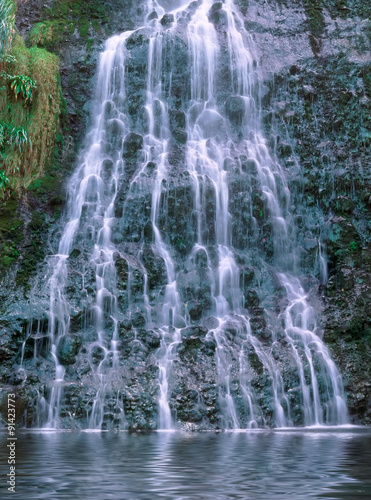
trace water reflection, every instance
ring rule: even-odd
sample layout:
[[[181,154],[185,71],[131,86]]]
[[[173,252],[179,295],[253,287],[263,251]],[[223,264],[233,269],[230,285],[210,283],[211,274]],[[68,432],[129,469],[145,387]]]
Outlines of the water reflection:
[[[17,492],[14,498],[63,500],[62,499],[116,499],[123,500],[150,499],[193,500],[258,499],[295,500],[312,498],[354,499],[371,497],[371,485],[369,469],[371,461],[371,432],[270,432],[262,431],[253,433],[191,434],[160,432],[146,435],[121,433],[18,433],[17,450]],[[6,464],[6,435],[1,435],[1,460]],[[6,487],[2,478],[0,489],[0,497],[5,498]]]

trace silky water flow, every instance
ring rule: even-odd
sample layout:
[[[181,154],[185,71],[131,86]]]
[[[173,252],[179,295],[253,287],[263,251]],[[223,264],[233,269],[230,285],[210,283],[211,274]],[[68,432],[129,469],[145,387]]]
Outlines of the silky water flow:
[[[49,344],[56,371],[47,398],[38,398],[44,428],[62,427],[61,409],[65,387],[69,381],[59,354],[68,336],[71,322],[71,305],[67,294],[71,255],[75,248],[83,248],[94,276],[94,287],[84,283],[89,277],[82,272],[82,295],[89,307],[90,327],[82,337],[90,370],[90,396],[85,427],[102,429],[108,396],[115,401],[116,427],[124,429],[127,424],[121,394],[126,369],[120,332],[130,320],[139,350],[138,325],[157,334],[158,346],[153,352],[156,371],[157,429],[177,429],[177,417],[173,406],[174,364],[179,362],[178,351],[186,334],[193,325],[208,325],[205,341],[214,348],[210,363],[217,389],[218,427],[230,429],[301,425],[342,424],[348,422],[341,377],[319,334],[315,309],[309,304],[301,279],[294,221],[290,209],[290,193],[283,171],[268,146],[261,127],[261,82],[253,43],[232,0],[221,3],[205,0],[188,3],[148,1],[144,26],[109,39],[99,59],[92,125],[80,163],[70,181],[65,224],[57,253],[50,260]],[[281,297],[279,311],[272,300],[262,300],[265,328],[258,330],[245,284],[251,268],[261,297],[275,285]],[[162,276],[155,292],[149,274],[148,251],[161,262]],[[144,60],[139,91],[133,84],[134,50],[141,51]],[[174,217],[170,189],[185,193],[179,200],[181,219]],[[124,268],[125,284],[118,272],[118,262]],[[320,255],[322,269],[326,268],[324,251]],[[183,178],[183,190],[173,188]],[[198,300],[202,311],[195,312],[194,303]],[[142,323],[135,326],[139,309]],[[286,362],[279,357],[284,348]],[[68,423],[75,420],[70,413]]]

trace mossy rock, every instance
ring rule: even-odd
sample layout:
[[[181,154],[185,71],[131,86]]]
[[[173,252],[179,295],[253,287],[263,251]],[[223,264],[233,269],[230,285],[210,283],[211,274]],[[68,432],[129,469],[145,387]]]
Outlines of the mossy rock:
[[[14,400],[15,410],[15,423],[19,423],[22,419],[26,408],[29,401],[29,399],[23,390],[17,390],[13,387],[3,398],[0,404],[0,413],[5,423],[9,420],[7,419],[8,413],[8,394],[13,395],[12,400]]]

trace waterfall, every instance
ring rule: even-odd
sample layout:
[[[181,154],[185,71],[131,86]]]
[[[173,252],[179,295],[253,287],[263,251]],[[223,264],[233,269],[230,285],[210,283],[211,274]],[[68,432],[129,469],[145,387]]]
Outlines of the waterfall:
[[[148,1],[145,20],[143,27],[108,39],[99,60],[93,122],[81,160],[69,184],[66,219],[57,254],[51,257],[48,285],[50,300],[48,334],[55,375],[50,387],[45,427],[57,428],[75,419],[61,408],[65,389],[72,381],[60,352],[71,347],[71,305],[67,290],[72,270],[81,274],[79,298],[84,304],[85,323],[78,337],[84,346],[79,355],[87,361],[88,373],[80,385],[88,385],[86,426],[94,430],[106,426],[106,415],[112,413],[116,427],[125,428],[126,419],[124,407],[130,370],[137,368],[144,380],[155,374],[154,396],[157,404],[157,428],[168,429],[177,428],[176,400],[182,397],[174,386],[187,388],[188,380],[181,380],[177,366],[197,363],[197,346],[204,345],[208,367],[216,388],[217,427],[233,429],[273,426],[340,424],[348,422],[340,375],[321,337],[316,315],[301,281],[294,220],[290,207],[290,192],[283,170],[269,149],[261,125],[261,80],[254,45],[232,1]],[[209,404],[199,391],[196,399],[206,418]],[[185,361],[178,356],[192,341],[196,347]],[[75,248],[81,256],[78,267],[70,262]],[[128,366],[125,339],[130,337],[130,362]],[[326,267],[321,253],[322,281]]]

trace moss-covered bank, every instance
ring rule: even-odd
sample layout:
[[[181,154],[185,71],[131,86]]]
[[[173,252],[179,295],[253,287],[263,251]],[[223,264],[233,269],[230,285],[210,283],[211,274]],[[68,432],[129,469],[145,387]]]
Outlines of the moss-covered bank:
[[[40,177],[50,165],[53,155],[56,138],[59,128],[62,98],[59,74],[58,58],[45,50],[34,47],[26,48],[23,40],[18,34],[14,38],[10,53],[4,65],[2,80],[3,85],[0,91],[0,121],[16,128],[21,128],[26,131],[28,140],[23,147],[14,147],[14,143],[7,145],[1,155],[2,169],[10,180],[9,191],[25,191],[32,181]],[[17,75],[31,79],[36,84],[36,88],[32,90],[32,99],[29,103],[23,96],[15,93],[10,85]]]
[[[10,289],[9,282],[13,279],[17,285],[28,285],[29,278],[36,270],[37,258],[43,258],[45,254],[45,246],[36,235],[33,220],[36,214],[34,210],[40,209],[44,212],[43,199],[34,197],[35,187],[51,183],[45,181],[55,175],[56,164],[52,162],[56,157],[61,136],[60,131],[60,118],[63,108],[63,101],[60,79],[58,57],[43,49],[36,47],[26,47],[25,42],[12,26],[10,30],[11,36],[8,40],[8,45],[1,58],[0,89],[0,122],[3,132],[0,154],[0,169],[6,180],[0,193],[0,272],[4,277],[0,291],[0,296],[4,297]],[[52,192],[61,189],[53,183]]]

